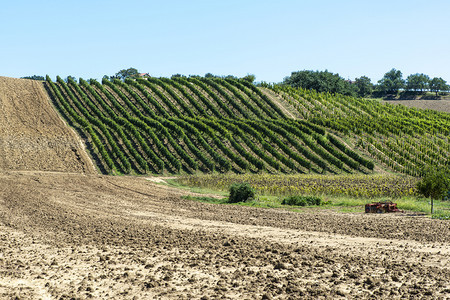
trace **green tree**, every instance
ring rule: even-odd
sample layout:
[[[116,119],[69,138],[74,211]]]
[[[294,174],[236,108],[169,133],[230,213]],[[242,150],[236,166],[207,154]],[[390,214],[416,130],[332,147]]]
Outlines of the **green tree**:
[[[283,83],[290,85],[293,87],[308,89],[313,89],[319,92],[324,92],[337,93],[354,96],[356,93],[354,86],[346,80],[338,75],[327,71],[318,71],[304,70],[302,71],[292,72],[291,76],[285,77]]]
[[[76,77],[72,76],[68,75],[70,76],[68,76],[63,80],[67,83],[68,83],[70,79],[71,79],[76,82]]]
[[[444,79],[435,77],[436,78],[431,79],[430,83],[429,84],[429,88],[431,91],[436,93],[436,95],[437,97],[439,92],[444,92],[449,90],[449,87]]]
[[[21,77],[23,79],[28,79],[41,81],[45,81],[45,80],[44,76],[36,75],[31,76]]]
[[[365,76],[361,76],[360,78],[355,78],[355,82],[354,83],[356,87],[358,95],[361,97],[365,97],[371,94],[373,90],[373,84],[371,83],[371,79]]]
[[[256,77],[256,76],[252,74],[249,74],[241,78],[242,79],[247,81],[251,83],[253,83],[255,81]]]
[[[421,180],[417,184],[417,188],[420,194],[426,197],[434,199],[440,199],[447,195],[448,191],[450,191],[450,171],[448,168],[435,166],[430,166],[425,169],[424,174]]]
[[[115,74],[114,78],[116,78],[124,80],[127,78],[134,78],[138,76],[138,70],[134,68],[127,68],[129,69],[125,69],[121,70]]]
[[[378,82],[378,87],[383,93],[387,94],[396,95],[400,89],[404,88],[405,84],[405,82],[403,78],[402,77],[402,72],[393,68],[393,69],[386,73],[385,74],[383,78],[379,81]]]
[[[430,81],[430,77],[428,75],[416,73],[417,74],[412,74],[407,77],[406,84],[406,89],[410,91],[413,91],[417,93],[419,91],[422,93],[424,89],[427,89]]]

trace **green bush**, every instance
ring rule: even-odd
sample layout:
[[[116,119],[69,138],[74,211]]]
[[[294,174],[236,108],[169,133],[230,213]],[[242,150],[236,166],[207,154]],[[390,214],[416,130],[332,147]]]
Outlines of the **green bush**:
[[[424,172],[422,179],[417,183],[417,188],[420,194],[426,197],[434,199],[442,199],[447,196],[450,189],[450,170],[445,168],[433,167],[428,167]]]
[[[230,186],[230,195],[228,199],[228,203],[232,203],[245,202],[249,200],[254,198],[255,194],[255,192],[254,188],[247,183],[236,183]]]
[[[284,205],[302,206],[313,205],[319,205],[323,204],[322,200],[320,197],[310,196],[304,196],[296,195],[294,196],[290,196],[286,198],[284,198],[281,204]]]

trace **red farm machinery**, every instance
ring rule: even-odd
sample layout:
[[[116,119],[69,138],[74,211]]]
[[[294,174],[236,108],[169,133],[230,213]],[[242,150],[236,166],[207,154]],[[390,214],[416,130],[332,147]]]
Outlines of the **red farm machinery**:
[[[383,213],[396,212],[400,212],[400,211],[397,207],[397,203],[394,203],[390,201],[386,201],[384,202],[375,202],[368,204],[365,205],[365,213]]]

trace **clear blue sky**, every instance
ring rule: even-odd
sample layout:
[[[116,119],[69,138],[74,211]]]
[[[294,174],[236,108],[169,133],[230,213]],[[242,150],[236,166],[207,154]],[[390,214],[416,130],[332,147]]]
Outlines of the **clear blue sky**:
[[[432,77],[441,77],[450,82],[450,0],[380,0],[376,1],[348,0],[221,0],[168,0],[164,1],[104,0],[52,1],[4,0],[0,8],[0,76],[18,77],[49,74],[53,78],[71,76],[86,78],[100,78],[104,75],[112,75],[122,69],[132,67],[155,76],[170,76],[177,73],[203,75],[208,72],[219,75],[243,76],[255,73],[257,81],[280,82],[294,70],[328,70],[350,79],[364,75],[376,82],[391,68],[402,70],[404,78],[413,73],[424,73]]]

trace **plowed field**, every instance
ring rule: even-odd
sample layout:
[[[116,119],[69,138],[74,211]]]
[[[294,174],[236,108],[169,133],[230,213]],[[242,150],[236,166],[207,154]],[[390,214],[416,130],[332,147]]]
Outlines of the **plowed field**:
[[[0,77],[0,170],[31,170],[56,171],[94,173],[94,167],[84,151],[81,143],[74,131],[67,127],[51,105],[47,94],[41,82],[30,80]]]
[[[450,113],[450,100],[387,100],[386,103],[397,104],[405,105],[405,106],[418,108],[423,109],[428,109],[440,111]]]
[[[0,175],[0,298],[61,298],[177,299],[233,299],[334,298],[338,297],[353,298],[444,298],[450,296],[450,230],[447,222],[401,214],[385,215],[337,214],[332,212],[296,213],[279,210],[200,203],[179,198],[184,192],[151,182],[143,178],[25,172],[11,172]]]

